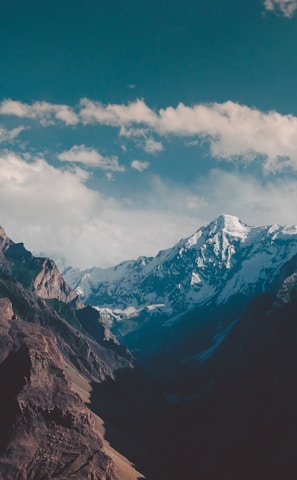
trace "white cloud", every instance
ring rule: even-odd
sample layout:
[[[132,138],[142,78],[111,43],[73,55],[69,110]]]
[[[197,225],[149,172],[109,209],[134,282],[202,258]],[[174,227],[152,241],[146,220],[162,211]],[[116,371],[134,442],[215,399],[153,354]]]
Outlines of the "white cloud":
[[[119,164],[117,156],[106,157],[102,156],[96,149],[86,147],[84,144],[79,146],[75,145],[69,151],[65,151],[58,155],[59,161],[79,163],[103,169],[113,171],[122,172],[126,169]]]
[[[145,137],[144,140],[144,149],[147,153],[154,154],[158,153],[162,151],[163,151],[163,146],[161,142],[155,140],[151,137]]]
[[[114,201],[114,205],[106,206],[99,220],[88,225],[82,229],[74,240],[75,244],[69,247],[80,254],[75,259],[79,258],[81,264],[92,266],[96,265],[101,266],[108,266],[117,264],[126,259],[136,258],[144,254],[148,255],[155,255],[161,248],[165,248],[172,245],[186,233],[189,234],[195,229],[196,222],[188,216],[174,212],[167,212],[148,208],[144,209],[128,208],[125,205]],[[68,259],[71,252],[67,251]]]
[[[82,170],[72,171],[58,169],[39,159],[28,162],[13,152],[0,156],[0,223],[14,241],[23,241],[28,249],[38,252],[42,251],[51,256],[65,257],[67,263],[83,267],[97,265],[109,265],[143,254],[154,254],[161,248],[173,243],[181,230],[185,230],[191,220],[176,212],[164,212],[148,208],[127,207],[127,203],[117,201],[112,198],[104,198],[84,184],[86,177]]]
[[[18,135],[24,130],[25,130],[25,127],[21,126],[9,130],[1,126],[0,127],[0,143],[9,143],[13,142]]]
[[[228,161],[250,163],[262,155],[264,167],[267,171],[275,171],[290,168],[297,170],[297,118],[291,115],[282,115],[276,112],[264,113],[258,110],[229,101],[222,104],[198,105],[190,108],[180,103],[175,109],[171,107],[160,111],[160,118],[158,128],[160,133],[174,133],[181,136],[196,135],[209,142],[211,155]]]
[[[153,177],[149,190],[145,191],[137,203],[135,198],[120,201],[113,198],[106,198],[84,185],[87,178],[86,173],[79,169],[72,171],[58,169],[39,159],[28,162],[13,153],[0,156],[0,222],[14,241],[24,241],[27,248],[37,252],[43,251],[50,256],[64,257],[67,263],[81,267],[100,266],[108,266],[129,258],[135,258],[140,255],[154,255],[159,249],[170,247],[181,238],[190,235],[202,224],[211,220],[223,212],[237,215],[249,224],[296,223],[296,211],[297,193],[295,180],[267,180],[265,186],[250,176],[224,172],[218,169],[200,178],[190,186],[184,187],[171,183],[166,183],[158,177]]]
[[[293,17],[294,14],[297,9],[297,0],[265,0],[264,5],[267,10],[276,12],[280,12],[285,16],[289,18]]]
[[[145,161],[133,160],[131,163],[131,167],[136,170],[140,172],[144,171],[145,170],[149,167],[149,162]]]
[[[171,213],[176,212],[179,218],[183,218],[184,230],[180,229],[175,241],[192,233],[200,226],[212,220],[223,213],[229,213],[237,216],[250,225],[267,225],[275,223],[286,224],[296,224],[296,214],[297,192],[295,179],[278,179],[272,177],[263,183],[251,175],[224,171],[220,169],[213,169],[207,174],[200,177],[190,185],[182,186],[176,183],[165,182],[158,176],[153,178],[150,191],[145,198],[145,204],[151,209]]]
[[[0,102],[0,115],[5,115],[16,116],[20,118],[38,119],[42,125],[48,125],[54,123],[54,119],[62,121],[68,126],[77,124],[79,120],[77,116],[69,106],[49,103],[43,101],[39,102],[35,102],[31,105],[21,102],[8,99]]]
[[[276,179],[274,176],[272,181],[268,179],[263,183],[252,176],[247,174],[244,175],[232,172],[225,172],[220,169],[214,169],[206,176],[198,180],[195,186],[196,190],[206,200],[207,208],[197,211],[197,215],[205,221],[211,220],[219,215],[223,212],[233,214],[240,217],[242,220],[251,225],[266,225],[275,223],[286,224],[296,224],[296,208],[297,196],[296,181],[294,178],[288,179]]]
[[[11,152],[0,156],[0,222],[7,232],[11,236],[17,241],[24,241],[29,248],[38,251],[42,250],[61,255],[67,254],[67,249],[77,234],[79,236],[79,229],[83,228],[85,224],[91,224],[102,211],[103,203],[99,194],[89,189],[84,184],[87,175],[80,170],[72,171],[57,169],[51,166],[41,158],[28,163],[21,157]],[[79,251],[75,253],[79,256]]]
[[[120,127],[120,135],[128,137],[144,137],[146,148],[159,151],[163,148],[162,144],[149,137],[148,132],[154,132],[161,136],[173,135],[183,137],[193,137],[209,144],[210,152],[212,156],[228,161],[250,163],[256,160],[261,162],[266,172],[274,172],[289,169],[297,170],[297,117],[290,115],[282,115],[273,111],[267,113],[254,108],[228,101],[224,103],[200,104],[189,107],[181,103],[176,107],[169,107],[162,109],[157,113],[152,110],[141,100],[125,105],[105,105],[85,99],[81,102],[81,117],[85,123],[98,123]]]
[[[73,171],[57,169],[50,165],[44,159],[38,159],[28,162],[21,157],[13,153],[7,153],[0,156],[0,200],[2,214],[5,216],[13,215],[23,219],[22,223],[39,217],[42,223],[43,213],[46,217],[50,211],[52,218],[58,219],[58,223],[64,221],[66,217],[74,215],[81,220],[89,213],[90,219],[96,211],[99,199],[98,194],[87,189],[83,182],[87,179],[87,173],[78,169]]]
[[[148,128],[133,128],[122,125],[120,129],[120,136],[125,137],[129,139],[135,140],[137,146],[142,149],[146,152],[150,154],[155,154],[161,152],[164,148],[161,142],[157,141],[151,136]]]
[[[95,102],[85,98],[80,101],[81,110],[80,114],[82,121],[87,124],[92,123],[97,123],[119,127],[123,125],[127,125],[135,123],[142,123],[150,125],[155,123],[157,119],[157,114],[147,106],[143,100],[137,100],[126,105],[120,104],[111,104],[105,105],[99,102]]]
[[[80,111],[78,115],[67,105],[53,105],[46,102],[36,102],[31,105],[11,100],[4,100],[0,105],[0,114],[7,114],[30,118],[36,118],[44,125],[59,120],[63,121],[68,125],[73,125],[80,121],[86,124],[94,124],[107,125],[119,128],[121,136],[134,140],[137,146],[142,148],[148,153],[154,154],[163,150],[163,144],[152,135],[167,138],[171,136],[186,137],[192,142],[203,142],[208,144],[211,156],[235,163],[247,164],[257,161],[263,168],[268,173],[291,169],[297,171],[297,117],[290,115],[282,115],[274,111],[266,112],[230,101],[222,103],[202,104],[187,106],[181,103],[175,107],[169,106],[156,112],[147,106],[143,100],[138,100],[127,105],[119,104],[110,104],[106,105],[83,98],[80,103]],[[85,164],[88,160],[100,164],[100,154],[85,148]],[[122,169],[117,163],[116,157],[109,157],[110,169]],[[78,155],[79,151],[72,151],[73,156],[71,161],[75,161],[74,154]],[[105,163],[101,160],[102,168]]]

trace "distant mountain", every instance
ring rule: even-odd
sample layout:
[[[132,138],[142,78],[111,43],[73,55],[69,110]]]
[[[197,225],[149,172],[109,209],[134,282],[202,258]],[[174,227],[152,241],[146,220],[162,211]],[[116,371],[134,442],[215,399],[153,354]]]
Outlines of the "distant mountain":
[[[263,227],[250,227],[241,222],[236,216],[222,215],[208,225],[201,228],[191,236],[182,240],[173,247],[159,252],[156,257],[140,257],[136,260],[126,261],[114,267],[105,269],[93,268],[82,271],[70,268],[63,270],[63,276],[67,281],[80,295],[83,301],[99,307],[109,308],[121,316],[132,317],[145,308],[150,312],[157,308],[171,317],[197,306],[212,302],[222,304],[235,294],[252,295],[266,291],[284,262],[290,259],[297,252],[297,226],[285,226],[275,225]]]
[[[92,305],[99,310],[103,322],[139,356],[153,353],[154,357],[157,350],[170,354],[174,351],[175,360],[181,361],[191,354],[202,352],[207,356],[220,343],[239,315],[253,296],[268,291],[272,288],[275,279],[284,263],[291,259],[297,251],[297,226],[284,226],[276,225],[260,227],[249,227],[236,217],[223,214],[208,225],[201,228],[191,236],[182,240],[173,247],[158,253],[156,257],[141,257],[134,261],[127,261],[108,269],[93,268],[85,271],[69,268],[62,273],[73,289],[80,294],[83,301]],[[147,338],[154,338],[154,342],[147,342]]]

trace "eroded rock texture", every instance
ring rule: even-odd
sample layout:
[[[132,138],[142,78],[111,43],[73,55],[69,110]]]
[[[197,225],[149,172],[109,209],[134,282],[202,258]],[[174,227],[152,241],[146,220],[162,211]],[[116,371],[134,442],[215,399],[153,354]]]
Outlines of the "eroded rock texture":
[[[14,244],[0,227],[0,456],[0,480],[35,480],[66,479],[115,480],[119,479],[114,462],[105,454],[102,442],[95,430],[95,418],[75,391],[67,371],[72,370],[86,382],[98,383],[113,378],[118,369],[132,367],[130,355],[114,342],[112,338],[107,338],[102,329],[93,336],[83,327],[84,311],[76,294],[63,279],[54,263],[49,259],[36,258],[20,244]]]
[[[0,478],[4,480],[15,479],[25,480],[56,479],[72,478],[76,479],[113,480],[117,478],[112,460],[103,453],[102,442],[93,430],[93,416],[76,394],[72,391],[71,384],[63,370],[63,359],[58,347],[56,339],[46,329],[36,325],[31,325],[14,315],[10,301],[5,298],[0,300],[1,352],[0,377],[1,391],[0,405],[1,437]]]

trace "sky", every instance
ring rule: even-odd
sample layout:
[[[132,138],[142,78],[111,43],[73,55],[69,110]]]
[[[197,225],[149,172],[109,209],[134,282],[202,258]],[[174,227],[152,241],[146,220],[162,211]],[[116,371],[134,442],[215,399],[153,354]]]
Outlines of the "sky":
[[[297,0],[125,0],[54,0],[41,2],[36,0],[0,0],[0,223],[14,241],[22,241],[29,250],[63,260],[66,264],[83,268],[94,266],[106,267],[142,255],[154,255],[161,249],[167,248],[223,213],[235,215],[248,225],[297,224]]]

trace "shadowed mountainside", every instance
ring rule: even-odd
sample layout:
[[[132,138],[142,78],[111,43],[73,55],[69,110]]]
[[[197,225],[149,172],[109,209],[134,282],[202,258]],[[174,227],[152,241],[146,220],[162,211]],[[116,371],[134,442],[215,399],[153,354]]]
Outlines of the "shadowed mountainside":
[[[0,382],[1,386],[0,407],[0,480],[78,479],[107,480],[136,480],[137,473],[125,458],[121,458],[117,466],[105,452],[102,440],[98,434],[97,424],[99,420],[87,407],[80,397],[87,397],[87,390],[91,382],[95,384],[114,378],[116,370],[133,368],[132,358],[127,349],[119,345],[100,322],[98,312],[83,308],[77,296],[65,282],[54,263],[47,259],[35,258],[20,244],[14,244],[1,228],[0,235]],[[89,329],[87,319],[92,316],[92,324]],[[117,464],[117,452],[111,450]]]
[[[143,477],[126,462],[127,456],[148,480],[250,480],[277,479],[295,480],[297,473],[295,449],[297,438],[297,355],[297,255],[284,264],[266,292],[242,303],[239,297],[235,299],[235,316],[230,305],[211,307],[192,311],[185,316],[186,334],[182,315],[175,325],[176,335],[167,339],[167,350],[141,358],[143,362],[154,362],[153,371],[162,370],[159,386],[135,363],[126,347],[119,345],[98,312],[90,307],[83,307],[76,295],[62,278],[53,261],[33,257],[21,244],[15,245],[0,231],[0,382],[2,386],[0,400],[0,480],[78,479],[107,480],[136,480]],[[134,340],[136,346],[154,341],[149,329],[144,328]],[[216,324],[220,326],[220,335],[213,336]],[[105,429],[105,440],[99,437]]]
[[[0,299],[1,337],[0,383],[6,387],[1,391],[0,405],[1,439],[0,477],[6,480],[20,478],[38,479],[43,478],[52,479],[73,478],[77,479],[90,478],[97,480],[113,480],[117,479],[116,470],[110,458],[104,453],[102,442],[93,430],[94,420],[91,413],[72,390],[70,381],[65,374],[63,358],[58,348],[56,339],[44,328],[24,322],[14,315],[10,301],[6,299]],[[12,315],[6,315],[9,310]]]

